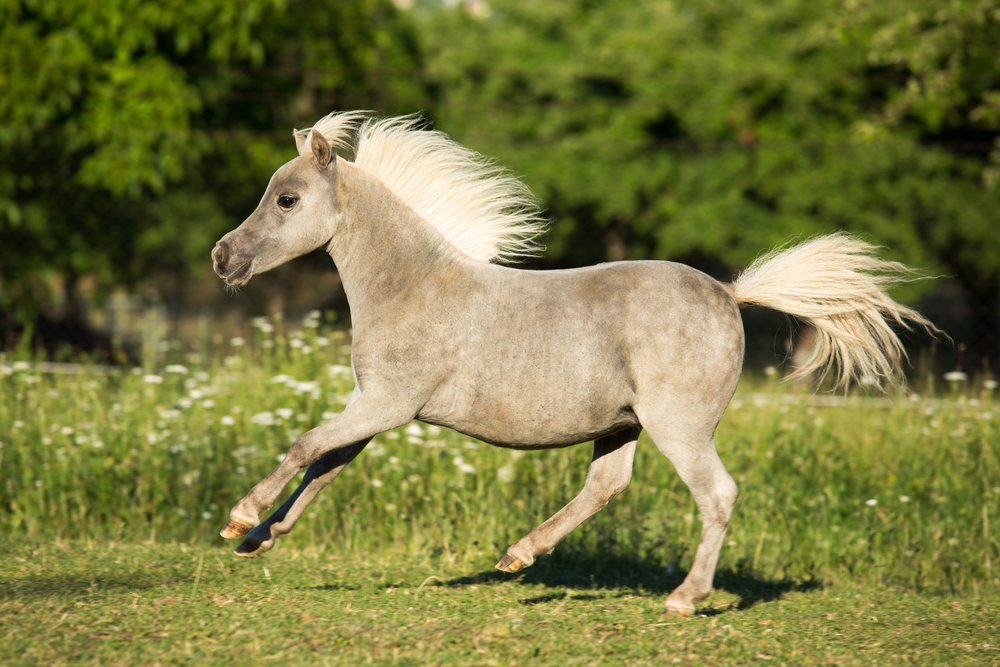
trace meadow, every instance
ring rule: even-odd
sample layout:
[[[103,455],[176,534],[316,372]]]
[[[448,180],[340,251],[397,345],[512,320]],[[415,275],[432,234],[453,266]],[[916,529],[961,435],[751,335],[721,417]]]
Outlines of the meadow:
[[[689,568],[700,527],[695,504],[669,464],[644,437],[639,444],[631,487],[527,571],[512,576],[491,570],[508,546],[564,505],[583,486],[591,446],[527,454],[502,450],[420,422],[380,435],[313,504],[294,530],[262,559],[241,561],[217,535],[232,505],[271,470],[297,436],[341,409],[353,386],[349,366],[349,333],[323,325],[317,312],[299,323],[255,319],[252,329],[213,352],[150,339],[140,368],[45,362],[20,349],[0,358],[0,619],[6,638],[0,656],[5,664],[173,664],[304,659],[326,664],[369,660],[398,664],[589,663],[614,656],[629,664],[745,662],[864,664],[983,664],[997,661],[1000,540],[1000,409],[993,385],[953,375],[934,390],[892,398],[816,394],[765,378],[745,379],[717,432],[718,450],[742,490],[719,566],[716,590],[698,618],[665,621],[662,601]]]

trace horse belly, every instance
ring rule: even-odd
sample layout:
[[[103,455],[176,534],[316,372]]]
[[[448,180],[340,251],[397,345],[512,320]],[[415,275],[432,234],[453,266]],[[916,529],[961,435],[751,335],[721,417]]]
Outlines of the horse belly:
[[[559,372],[543,363],[527,368],[517,368],[503,363],[495,365],[487,378],[480,382],[449,382],[439,390],[417,417],[423,421],[444,426],[498,446],[527,449],[567,446],[595,439],[638,424],[631,407],[631,393],[620,369],[608,368],[601,372]]]

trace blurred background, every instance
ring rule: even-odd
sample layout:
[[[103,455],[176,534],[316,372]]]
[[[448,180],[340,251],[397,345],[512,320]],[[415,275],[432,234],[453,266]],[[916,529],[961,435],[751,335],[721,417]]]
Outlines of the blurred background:
[[[893,296],[921,308],[954,342],[909,336],[913,377],[958,372],[990,380],[1000,361],[1000,0],[690,0],[664,1],[196,0],[0,0],[0,355],[20,347],[43,359],[134,363],[150,341],[200,354],[221,350],[257,316],[313,312],[349,327],[349,311],[330,258],[319,251],[254,279],[239,295],[227,295],[211,267],[211,246],[254,210],[273,170],[296,155],[291,133],[334,110],[371,109],[384,114],[421,112],[431,126],[509,167],[531,185],[553,221],[546,254],[526,267],[559,268],[626,259],[666,259],[684,262],[727,281],[765,249],[794,238],[845,228],[885,246],[885,254],[938,278],[906,285]],[[796,337],[808,339],[783,314],[747,308],[748,367],[759,369],[791,362]]]

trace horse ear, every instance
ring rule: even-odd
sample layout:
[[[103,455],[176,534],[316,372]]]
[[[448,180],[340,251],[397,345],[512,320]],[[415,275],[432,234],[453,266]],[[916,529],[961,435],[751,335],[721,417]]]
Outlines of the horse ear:
[[[310,132],[311,138],[311,150],[313,155],[316,159],[317,163],[321,168],[325,168],[330,164],[332,156],[332,151],[328,142],[319,131],[314,129]]]
[[[304,152],[306,139],[309,133],[301,130],[294,130],[293,135],[299,155],[302,156]]]

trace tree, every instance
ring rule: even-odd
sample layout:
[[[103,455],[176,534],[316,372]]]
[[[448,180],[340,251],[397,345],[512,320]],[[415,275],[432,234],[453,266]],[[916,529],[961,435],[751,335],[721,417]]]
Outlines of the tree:
[[[307,124],[333,109],[353,106],[411,110],[424,100],[416,44],[410,25],[388,0],[165,0],[154,3],[137,0],[0,0],[0,307],[27,319],[54,294],[69,293],[71,311],[75,284],[84,276],[100,288],[139,282],[159,270],[187,271],[195,264],[206,266],[211,244],[255,207],[261,190],[275,167],[293,156],[292,125]]]
[[[954,275],[991,338],[981,341],[981,353],[997,355],[997,290],[1000,285],[999,157],[1000,70],[994,45],[1000,13],[998,0],[974,3],[909,0],[840,2],[804,0],[751,3],[720,0],[613,2],[518,3],[501,0],[486,17],[453,10],[427,11],[421,16],[430,74],[438,90],[434,111],[438,126],[485,153],[497,155],[519,171],[548,204],[556,221],[548,258],[553,264],[576,264],[624,257],[678,259],[699,265],[726,279],[764,248],[789,238],[838,229],[861,232],[886,245],[892,256],[930,271]]]

